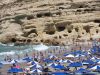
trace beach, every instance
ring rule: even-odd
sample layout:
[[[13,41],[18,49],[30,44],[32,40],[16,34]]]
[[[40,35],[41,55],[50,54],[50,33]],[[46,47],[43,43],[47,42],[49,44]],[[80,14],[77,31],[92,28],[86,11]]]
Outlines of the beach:
[[[90,52],[90,50],[92,47],[92,42],[85,43],[79,42],[77,43],[79,44],[75,44],[66,46],[60,46],[62,47],[56,46],[52,46],[52,48],[51,48],[46,51],[38,51],[38,52],[33,50],[33,51],[30,52],[30,49],[28,53],[28,50],[24,55],[20,56],[20,59],[23,59],[25,57],[32,57],[34,61],[35,59],[35,57],[42,66],[46,64],[46,62],[42,62],[44,61],[40,59],[42,58],[43,59],[49,58],[48,57],[50,54],[52,59],[53,57],[55,58],[51,60],[53,60],[57,59],[54,57],[58,57],[56,58],[60,60],[62,59],[66,59],[69,60],[70,58],[71,61],[78,62],[80,61],[80,59],[78,58],[73,59],[72,57],[68,58],[67,58],[64,56],[62,56],[63,54],[68,53],[70,54],[70,52],[78,51],[78,50],[86,52],[84,51],[88,52],[86,53]],[[8,70],[12,65],[13,64],[7,64],[2,67],[4,68],[1,68],[1,71],[3,75],[6,75]],[[19,62],[18,65],[20,65],[21,68],[25,69],[25,66],[27,66],[27,62],[23,61],[25,62]],[[71,71],[72,73],[74,69],[74,67],[73,69],[72,67],[69,72]],[[89,56],[85,57],[87,58],[91,57]],[[84,59],[86,58],[81,58],[81,61],[83,59]],[[68,65],[67,62],[65,65],[69,66]],[[13,59],[15,60],[17,59],[15,59],[13,57],[12,61]],[[68,72],[67,70],[66,72]],[[17,60],[18,61],[18,58]]]

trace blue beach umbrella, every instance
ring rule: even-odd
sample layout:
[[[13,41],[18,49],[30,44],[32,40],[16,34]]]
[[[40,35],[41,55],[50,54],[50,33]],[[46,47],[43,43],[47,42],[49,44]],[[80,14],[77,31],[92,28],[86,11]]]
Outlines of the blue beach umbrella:
[[[38,64],[34,64],[36,65],[32,65],[31,68],[32,69],[42,68],[42,66]]]
[[[49,65],[48,63],[48,66],[53,68],[59,64],[54,63],[50,63]]]
[[[91,60],[86,60],[81,63],[84,65],[91,65],[95,64],[95,62]]]
[[[68,53],[64,53],[63,57],[64,56],[66,56],[70,54]]]
[[[39,63],[36,61],[31,61],[26,64],[34,65]]]
[[[93,46],[91,50],[92,54],[96,53],[98,49],[96,46]]]
[[[54,68],[54,67],[59,64],[54,63],[50,66]]]
[[[72,63],[74,61],[68,60],[60,60],[57,62],[62,63]]]
[[[100,59],[96,59],[96,63],[99,64],[100,64]]]
[[[69,60],[65,60],[62,62],[67,63],[73,63],[73,61]]]
[[[92,68],[89,69],[93,70],[100,71],[100,65],[95,65],[97,66],[93,66]]]
[[[53,72],[52,75],[72,75],[72,74],[64,72]]]
[[[38,62],[34,61],[32,61],[31,64],[32,65],[38,64]]]
[[[53,60],[48,58],[43,60],[45,61],[43,62],[52,63],[53,61]]]
[[[85,54],[81,51],[83,50],[77,50],[73,52],[70,53],[75,55],[80,54]]]
[[[92,57],[91,60],[97,60],[97,58],[96,57]]]
[[[42,71],[38,69],[35,69],[30,72],[32,73],[41,73]]]
[[[18,72],[23,72],[23,69],[18,69]]]
[[[81,68],[76,71],[74,72],[77,73],[89,73],[90,71],[83,68]]]
[[[74,57],[84,57],[86,55],[80,54],[78,54]]]
[[[12,68],[8,70],[8,73],[14,73],[23,72],[23,70],[21,69],[16,68]]]
[[[72,54],[69,54],[65,57],[69,58],[73,58],[76,57]]]
[[[22,59],[28,62],[32,61],[33,59],[29,57],[24,57],[26,58]]]
[[[51,59],[54,58],[58,58],[54,55],[49,55],[50,60]]]
[[[65,69],[65,67],[63,65],[59,64],[55,66],[52,68],[61,69]]]
[[[83,66],[81,62],[76,62],[69,64],[68,68],[69,67],[79,67]]]

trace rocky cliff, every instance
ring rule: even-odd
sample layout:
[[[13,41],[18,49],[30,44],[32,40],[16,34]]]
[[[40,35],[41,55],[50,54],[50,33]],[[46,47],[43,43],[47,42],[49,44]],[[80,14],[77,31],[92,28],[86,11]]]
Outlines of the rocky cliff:
[[[100,0],[0,0],[0,41],[4,43],[11,42],[30,42],[32,41],[33,43],[40,42],[52,44],[64,44],[68,41],[70,41],[78,39],[88,40],[99,37],[100,33]]]

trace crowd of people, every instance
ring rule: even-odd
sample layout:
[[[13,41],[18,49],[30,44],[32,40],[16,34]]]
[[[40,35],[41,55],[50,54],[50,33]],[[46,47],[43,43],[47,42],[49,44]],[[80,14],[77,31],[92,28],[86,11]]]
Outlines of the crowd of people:
[[[11,75],[11,74],[16,75],[44,75],[71,75],[84,74],[84,75],[88,73],[88,75],[89,75],[90,72],[90,75],[95,74],[91,72],[94,72],[99,73],[100,71],[100,60],[99,56],[95,55],[96,54],[92,52],[96,49],[91,46],[87,48],[81,47],[84,45],[78,46],[74,45],[76,46],[69,46],[69,48],[67,47],[57,47],[53,49],[51,49],[51,48],[45,51],[33,51],[31,56],[28,52],[24,54],[24,57],[20,57],[20,58],[16,60],[17,59],[10,59],[10,61],[8,62],[11,62],[9,67],[6,72]],[[8,61],[9,59],[5,59],[5,61]],[[19,62],[19,60],[22,60],[22,62]],[[7,58],[9,58],[8,56]]]

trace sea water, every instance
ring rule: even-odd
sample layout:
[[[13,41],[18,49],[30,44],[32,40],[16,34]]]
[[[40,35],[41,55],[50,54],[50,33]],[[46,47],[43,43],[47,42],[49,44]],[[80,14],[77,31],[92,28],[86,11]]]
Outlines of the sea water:
[[[9,45],[0,43],[0,61],[2,61],[6,58],[5,57],[9,56],[13,59],[17,59],[19,54],[21,57],[25,57],[24,56],[27,52],[29,55],[32,54],[33,51],[37,53],[33,48],[38,46],[36,45],[27,45],[19,46],[15,46],[11,44]],[[61,47],[59,46],[49,46],[48,45],[49,49],[53,49],[56,48],[54,49]]]
[[[19,54],[20,55],[24,54],[28,52],[31,52],[32,50],[32,46],[30,45],[19,46],[9,45],[4,44],[0,43],[0,60],[5,60],[3,59],[7,56],[10,56],[14,58],[16,58],[16,56],[14,56]]]

